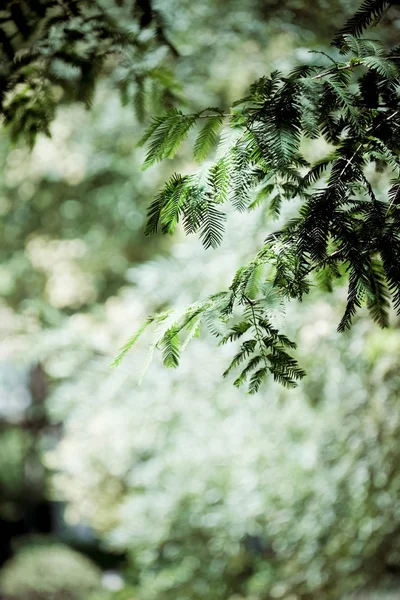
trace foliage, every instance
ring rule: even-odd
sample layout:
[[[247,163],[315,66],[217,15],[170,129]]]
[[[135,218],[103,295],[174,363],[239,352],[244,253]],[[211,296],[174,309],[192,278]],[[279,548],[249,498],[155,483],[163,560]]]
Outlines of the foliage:
[[[88,310],[100,305],[125,285],[128,270],[131,266],[167,249],[172,240],[143,240],[144,207],[160,182],[171,174],[169,165],[161,165],[158,174],[140,172],[141,157],[135,146],[141,131],[130,102],[122,107],[116,83],[121,74],[121,63],[113,64],[99,76],[90,112],[80,103],[66,102],[74,98],[65,93],[60,101],[56,116],[50,127],[51,139],[39,135],[32,151],[28,152],[21,139],[17,146],[9,141],[7,131],[3,131],[0,141],[0,165],[4,174],[0,182],[0,251],[3,257],[0,272],[0,291],[2,300],[18,312],[40,314],[42,323],[47,326],[57,326],[65,315],[84,308]],[[187,54],[180,57],[175,66],[177,80],[188,82],[187,95],[191,103],[205,101],[222,102],[231,83],[237,92],[242,92],[248,79],[263,73],[265,59],[270,53],[270,44],[265,44],[265,26],[258,18],[258,4],[248,5],[246,19],[234,0],[224,4],[223,11],[214,3],[203,3],[193,13],[193,6],[180,1],[180,7],[173,4],[164,5],[170,36]],[[146,103],[147,110],[153,110],[155,103],[164,103],[163,96],[148,81],[151,101]],[[163,56],[145,50],[146,66],[157,65]],[[282,29],[282,19],[268,27],[274,40]],[[252,69],[245,71],[240,61],[246,55]],[[282,55],[289,55],[291,46],[285,37]],[[199,35],[194,37],[187,25],[190,18]],[[218,19],[220,24],[218,39],[212,26]],[[251,41],[254,47],[250,55],[245,52]],[[131,92],[134,96],[135,83],[130,78]],[[205,40],[212,40],[212,54]],[[221,60],[227,60],[226,67],[221,71]],[[207,65],[207,74],[202,73],[202,64]]]
[[[1,279],[0,285],[3,301],[18,312],[40,313],[43,323],[53,326],[59,323],[63,315],[83,307],[91,307],[104,301],[124,284],[127,270],[132,263],[139,262],[165,247],[166,243],[143,244],[144,205],[147,200],[149,182],[139,176],[132,178],[132,169],[140,170],[140,159],[134,151],[137,127],[130,108],[122,107],[116,93],[111,93],[108,86],[100,85],[91,113],[76,105],[60,108],[57,119],[52,125],[52,139],[41,138],[31,153],[25,148],[11,148],[3,135],[1,139],[2,148],[0,163],[5,174],[0,183],[0,249],[2,254]]]
[[[243,393],[220,378],[221,365],[211,354],[210,340],[200,336],[196,347],[186,349],[181,368],[168,375],[153,363],[139,388],[132,385],[149,349],[143,341],[138,341],[137,362],[130,367],[106,371],[107,357],[93,357],[76,380],[74,363],[70,361],[71,377],[56,390],[51,403],[54,418],[65,418],[65,436],[56,450],[48,456],[48,464],[57,470],[54,479],[55,488],[68,500],[68,515],[72,522],[89,521],[110,546],[130,552],[130,567],[126,576],[138,587],[138,598],[207,598],[252,597],[338,598],[370,581],[377,582],[387,563],[397,565],[400,524],[396,501],[400,488],[397,441],[399,422],[396,330],[375,331],[366,319],[358,319],[352,331],[339,336],[330,330],[342,295],[336,291],[329,306],[324,300],[305,300],[300,313],[297,306],[289,307],[286,324],[293,335],[301,318],[303,325],[299,338],[310,376],[292,393],[269,381],[260,393],[243,402]],[[133,294],[115,303],[105,330],[123,333],[128,315],[137,311]],[[164,283],[154,277],[160,265],[142,267],[137,274],[136,302],[152,296]],[[95,343],[99,323],[85,324],[85,343]],[[63,350],[48,363],[50,371],[65,360]],[[183,269],[187,256],[176,265],[176,274]],[[227,249],[221,272],[230,257]],[[170,295],[179,294],[179,281]],[[74,335],[79,338],[83,332],[78,326]],[[196,255],[201,262],[201,248]]]
[[[118,78],[116,82],[126,102],[133,101],[136,105],[139,116],[143,114],[143,97],[149,78],[154,85],[173,91],[173,80],[166,69],[159,69],[162,47],[176,55],[175,49],[165,35],[161,14],[153,9],[150,0],[138,1],[67,0],[63,2],[52,0],[37,0],[33,2],[6,0],[0,9],[0,56],[2,66],[0,76],[0,113],[13,139],[23,136],[32,146],[38,133],[50,134],[49,124],[53,121],[62,91],[69,97],[90,105],[99,76],[111,66],[118,71]],[[151,53],[156,54],[154,65],[149,58]]]
[[[2,593],[17,600],[83,600],[87,598],[89,593],[100,587],[100,572],[90,560],[65,546],[57,543],[44,545],[40,544],[23,546],[17,554],[4,566],[0,575],[0,588]]]
[[[216,252],[204,252],[195,236],[183,244],[179,229],[169,252],[155,257],[157,245],[146,246],[140,236],[143,202],[164,172],[137,174],[139,157],[132,152],[139,133],[129,105],[122,109],[111,89],[120,69],[106,61],[101,75],[109,73],[111,84],[101,77],[90,114],[75,106],[61,107],[51,127],[53,140],[39,136],[31,157],[24,149],[7,147],[5,140],[0,210],[6,210],[1,237],[4,256],[1,283],[8,291],[1,310],[2,357],[19,356],[25,361],[41,361],[50,377],[49,419],[55,426],[63,422],[61,442],[47,454],[46,466],[53,469],[52,496],[67,501],[66,513],[70,526],[90,523],[106,548],[127,552],[127,588],[113,595],[103,590],[84,596],[89,600],[172,599],[231,600],[282,597],[301,600],[337,598],[380,576],[388,565],[399,565],[398,466],[398,342],[396,329],[375,330],[359,310],[354,316],[354,328],[338,337],[332,329],[346,303],[345,267],[327,265],[306,276],[314,295],[298,305],[288,301],[284,291],[294,255],[278,244],[279,271],[275,255],[254,258],[266,235],[292,218],[315,190],[304,186],[304,197],[284,201],[299,181],[274,176],[254,186],[261,175],[240,144],[246,118],[270,100],[272,113],[285,85],[307,86],[298,72],[277,76],[277,96],[245,103],[226,111],[198,107],[227,105],[233,92],[267,63],[284,69],[305,56],[303,47],[288,55],[292,44],[316,45],[294,24],[305,11],[312,23],[324,2],[302,7],[300,2],[287,2],[287,24],[278,19],[281,2],[246,3],[278,24],[273,32],[238,2],[194,4],[179,0],[178,11],[171,0],[166,11],[167,31],[184,51],[175,68],[180,80],[187,83],[191,109],[180,106],[168,111],[169,126],[194,145],[197,161],[213,151],[221,128],[224,140],[214,160],[192,177],[193,164],[180,165],[176,155],[171,170],[183,173],[172,178],[170,189],[153,207],[160,228],[170,234],[179,218],[188,232],[196,228],[205,244],[222,243]],[[246,342],[268,334],[276,379],[291,385],[300,371],[281,371],[279,360],[287,362],[292,339],[302,348],[302,365],[311,375],[289,392],[270,380],[251,398],[219,376],[229,368],[231,344],[235,347],[238,387],[244,380],[242,359],[251,348]],[[309,77],[329,73],[313,81],[312,90],[331,86],[334,106],[345,86],[344,99],[350,98],[351,112],[339,108],[347,120],[354,108],[358,77],[380,63],[372,45],[360,63],[338,70],[350,62],[333,49],[334,66],[318,67],[327,57],[312,55]],[[107,367],[130,327],[138,332],[136,351],[115,370]],[[301,137],[300,151],[309,164],[334,150],[318,139]],[[376,174],[369,165],[366,172],[379,203],[384,201],[391,169]],[[314,123],[312,98],[302,94],[300,125],[311,137]],[[234,292],[247,302],[235,305],[233,320],[225,312],[225,292],[237,270]],[[191,339],[198,341],[183,354],[180,368],[166,374],[151,357],[159,352],[165,364],[174,367]],[[159,138],[154,151],[168,157],[176,151],[176,139]],[[187,186],[202,185],[202,196],[185,196]],[[278,127],[279,138],[288,139],[290,156],[293,132]],[[217,22],[224,43],[203,24]],[[215,353],[208,331],[225,343]],[[323,295],[315,288],[331,289],[336,282],[332,296]],[[63,101],[75,97],[65,85]],[[191,200],[188,217],[179,210]],[[303,180],[310,168],[297,167]],[[226,226],[230,236],[220,235],[220,225]],[[240,36],[244,30],[250,36],[245,44]],[[342,71],[351,85],[341,85]],[[250,385],[257,388],[262,372]],[[204,78],[192,77],[197,68]],[[334,27],[326,17],[323,27]],[[253,373],[262,368],[263,356]]]
[[[185,1],[164,3],[147,0],[67,0],[61,3],[55,0],[16,1],[6,0],[0,9],[0,54],[2,66],[0,76],[0,114],[13,139],[22,138],[33,145],[39,133],[49,135],[58,105],[62,102],[76,100],[91,106],[97,84],[105,74],[119,91],[123,102],[133,107],[140,120],[149,112],[155,112],[179,99],[179,86],[171,68],[174,59],[180,54],[171,39],[176,39],[186,50],[193,42],[188,34],[189,24],[195,29],[204,32],[204,38],[211,36],[213,43],[201,47],[205,65],[210,66],[218,52],[218,61],[227,58],[226,49],[232,50],[244,31],[253,40],[265,43],[264,19],[277,18],[277,2],[271,0],[261,7],[257,2],[249,2],[247,8],[253,19],[246,18],[234,0],[225,3],[222,11],[211,3],[205,3],[195,11]],[[288,2],[286,27],[297,19],[299,11],[310,29],[314,18],[304,6],[300,12],[296,2]],[[193,64],[181,57],[182,67],[178,66],[181,82],[194,77]],[[207,23],[220,21],[219,35],[222,40],[216,40]],[[334,5],[332,18],[337,21],[339,10]],[[341,10],[346,9],[346,2],[337,2]],[[321,2],[317,2],[316,10],[326,9]],[[214,54],[210,55],[210,45]]]
[[[396,246],[398,169],[397,150],[398,110],[398,76],[396,50],[388,54],[379,42],[354,37],[381,17],[391,3],[381,0],[367,1],[348,22],[334,42],[345,57],[320,53],[332,66],[315,64],[295,68],[287,77],[276,71],[252,84],[249,94],[227,112],[212,108],[189,114],[173,107],[162,117],[157,116],[140,142],[149,144],[145,167],[174,156],[193,126],[202,119],[206,119],[194,144],[195,159],[203,160],[215,143],[224,117],[229,116],[231,134],[218,150],[215,162],[198,175],[173,176],[150,206],[147,233],[153,233],[159,226],[163,233],[172,233],[181,220],[187,233],[198,233],[207,249],[221,244],[226,219],[220,205],[230,201],[236,209],[243,212],[268,199],[270,213],[278,216],[284,199],[301,199],[300,215],[271,236],[250,264],[239,270],[229,291],[216,295],[193,307],[159,341],[174,367],[179,361],[179,334],[196,320],[197,326],[211,314],[218,314],[227,331],[216,333],[222,343],[240,335],[243,339],[242,350],[232,360],[231,369],[244,363],[234,382],[239,386],[249,380],[249,391],[256,392],[267,373],[292,388],[305,372],[288,352],[295,345],[271,325],[270,313],[263,306],[272,286],[283,297],[301,299],[308,291],[311,271],[335,278],[344,270],[349,274],[348,303],[338,329],[347,329],[356,310],[365,301],[374,320],[384,327],[387,323],[390,295],[398,308],[399,299]],[[136,86],[136,106],[146,78],[156,76],[169,91],[174,86],[163,71],[142,68],[136,57],[152,55],[147,39],[176,53],[166,34],[160,12],[147,2],[67,2],[62,5],[45,0],[31,4],[8,2],[2,14],[3,51],[5,59],[3,115],[15,138],[21,134],[32,144],[38,131],[49,133],[59,99],[54,94],[54,84],[90,105],[96,81],[106,71],[119,73],[123,102],[128,101],[130,85]],[[373,162],[393,175],[387,201],[376,194],[365,170]],[[303,140],[322,137],[331,146],[326,158],[311,165],[303,149]],[[377,234],[369,238],[370,227]]]
[[[154,351],[155,340],[138,339],[135,360],[110,371],[108,350],[126,336],[126,322],[140,323],[147,306],[181,305],[202,293],[207,294],[217,280],[223,288],[235,266],[243,260],[246,239],[256,247],[265,228],[256,210],[242,227],[240,213],[229,216],[233,234],[225,239],[218,255],[205,257],[196,238],[174,245],[170,254],[136,268],[131,277],[136,285],[106,303],[106,322],[88,314],[75,315],[60,328],[34,338],[34,351],[42,358],[52,379],[59,380],[49,404],[52,422],[64,421],[64,438],[48,456],[47,467],[54,469],[53,485],[57,496],[66,499],[69,523],[89,522],[107,546],[129,553],[128,581],[136,586],[138,598],[228,598],[233,595],[261,598],[281,593],[306,598],[337,598],[371,580],[376,581],[388,562],[397,565],[398,428],[398,343],[396,329],[375,330],[367,320],[357,317],[353,330],[338,336],[331,329],[346,295],[338,287],[328,305],[322,294],[287,306],[286,328],[302,347],[304,363],[310,374],[296,390],[289,392],[269,380],[259,394],[247,398],[219,376],[230,350],[222,345],[219,355],[213,355],[212,340],[203,335],[183,354],[181,367],[169,373],[153,362],[138,388],[135,382]],[[175,316],[171,315],[157,326],[164,329]]]
[[[1,492],[0,513],[0,518],[12,519],[19,516],[20,504],[19,500],[23,494],[25,486],[24,473],[24,462],[27,457],[27,435],[21,430],[8,428],[10,429],[0,430],[0,454],[1,460],[0,467],[0,488]]]
[[[134,600],[137,595],[137,590],[130,586],[124,586],[121,590],[114,592],[104,590],[100,592],[96,593],[90,595],[87,600]]]
[[[387,327],[390,299],[396,310],[400,311],[399,234],[399,135],[400,131],[398,49],[387,52],[379,41],[354,37],[374,20],[379,19],[390,2],[370,0],[365,2],[359,12],[350,19],[334,42],[340,52],[339,56],[320,53],[329,63],[295,67],[287,77],[276,71],[252,84],[248,95],[232,105],[229,116],[229,130],[224,132],[213,163],[197,174],[181,176],[174,174],[149,207],[146,233],[173,233],[180,220],[187,234],[198,233],[206,249],[221,244],[226,218],[220,207],[229,201],[237,211],[244,212],[259,204],[268,202],[272,213],[279,216],[282,202],[295,199],[300,201],[299,214],[269,236],[252,261],[238,270],[228,291],[218,293],[192,306],[162,334],[158,342],[166,356],[175,356],[165,366],[177,366],[179,357],[179,335],[196,320],[196,326],[211,313],[216,314],[227,332],[221,334],[221,327],[214,332],[221,344],[241,337],[243,343],[225,374],[242,365],[234,385],[241,385],[249,379],[249,392],[256,392],[268,372],[285,386],[293,387],[305,374],[286,350],[296,345],[270,325],[270,310],[264,306],[271,289],[282,298],[300,300],[310,291],[310,277],[314,274],[333,280],[346,273],[348,280],[348,294],[346,308],[338,326],[339,332],[348,329],[358,308],[366,304],[373,320],[382,327]],[[185,114],[175,109],[153,120],[138,145],[147,144],[146,167],[166,158],[172,158],[190,130],[204,117],[213,124],[202,127],[195,143],[195,156],[202,158],[213,145],[224,114],[221,110],[210,108],[194,114]],[[308,139],[324,139],[327,149],[326,157],[312,163],[307,160],[303,142]],[[374,167],[392,177],[388,190],[378,192],[371,183],[371,171]]]

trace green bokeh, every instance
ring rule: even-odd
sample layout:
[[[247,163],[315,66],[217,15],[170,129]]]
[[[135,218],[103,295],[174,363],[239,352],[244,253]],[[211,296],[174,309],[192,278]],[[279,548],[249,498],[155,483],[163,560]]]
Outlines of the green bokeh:
[[[334,333],[347,295],[340,282],[330,299],[314,288],[309,302],[286,308],[285,329],[299,341],[299,359],[309,374],[298,390],[287,392],[270,382],[259,396],[251,399],[220,377],[231,355],[205,337],[193,341],[176,373],[166,372],[149,335],[117,370],[108,368],[118,349],[149,313],[171,306],[178,308],[228,285],[236,268],[250,257],[268,231],[276,228],[262,209],[247,217],[230,215],[230,234],[219,251],[205,253],[197,239],[185,239],[181,230],[174,238],[144,238],[145,209],[157,188],[175,170],[190,172],[194,166],[189,143],[175,160],[144,173],[139,169],[144,154],[135,147],[143,129],[130,104],[123,106],[113,83],[119,72],[112,71],[100,83],[90,112],[78,103],[63,103],[52,126],[52,139],[40,137],[31,153],[21,144],[11,145],[4,131],[0,139],[0,256],[0,328],[3,361],[28,369],[39,361],[43,365],[51,387],[46,399],[47,425],[39,430],[26,428],[25,416],[4,415],[0,438],[1,518],[13,520],[21,509],[27,452],[33,439],[46,476],[40,494],[67,502],[67,524],[72,537],[79,524],[90,524],[103,551],[127,553],[120,566],[128,586],[119,592],[89,591],[100,583],[99,574],[83,557],[61,546],[23,549],[2,572],[3,590],[20,600],[203,600],[263,600],[269,598],[316,600],[342,598],[366,583],[374,585],[400,561],[400,481],[398,437],[400,432],[398,320],[393,316],[391,329],[381,332],[361,313],[352,332],[341,336]],[[189,110],[232,102],[258,75],[309,60],[308,48],[327,48],[332,34],[353,8],[349,2],[247,2],[191,2],[172,0],[158,3],[181,57],[171,66],[182,87],[181,96]],[[379,34],[392,41],[400,21],[387,17]],[[150,352],[156,358],[138,387]],[[317,143],[308,149],[315,157],[322,151]],[[9,402],[10,394],[2,391],[0,406]]]

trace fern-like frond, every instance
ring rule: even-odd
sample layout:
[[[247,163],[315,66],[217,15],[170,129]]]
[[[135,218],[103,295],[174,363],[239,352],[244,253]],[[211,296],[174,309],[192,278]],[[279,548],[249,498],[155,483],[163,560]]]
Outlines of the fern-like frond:
[[[377,56],[368,56],[361,59],[362,64],[372,71],[376,71],[379,75],[389,81],[396,81],[399,77],[399,71],[398,67],[394,62],[383,57]]]
[[[391,187],[388,192],[389,206],[390,210],[392,208],[397,208],[400,204],[400,179],[395,179],[391,180]]]
[[[164,233],[171,233],[176,225],[183,200],[186,198],[191,180],[190,176],[182,176],[178,174],[174,174],[155,198],[148,208],[147,217],[147,221],[145,229],[145,235],[150,235],[157,232],[159,224],[162,223],[162,229]]]
[[[338,33],[333,42],[334,45],[341,46],[343,43],[343,35],[348,34],[357,37],[368,27],[377,23],[383,15],[386,10],[391,4],[390,0],[364,0],[360,7],[353,16],[352,15]]]
[[[254,372],[250,379],[249,388],[249,392],[250,394],[254,394],[258,392],[260,387],[262,383],[265,379],[268,373],[268,368],[266,367],[262,367]]]
[[[160,117],[155,118],[150,126],[138,143],[138,146],[147,145],[147,152],[143,167],[145,169],[166,158],[173,158],[182,143],[187,136],[189,131],[197,121],[198,115],[194,114],[190,115],[186,115],[176,109],[172,109]]]
[[[122,361],[126,355],[131,349],[135,344],[147,328],[154,322],[155,318],[153,317],[149,317],[123,346],[118,354],[111,364],[111,366],[118,366]]]
[[[216,144],[218,137],[218,133],[223,122],[223,115],[208,115],[206,121],[196,139],[194,146],[194,159],[200,162],[204,160],[212,149]]]
[[[372,319],[382,328],[388,327],[389,323],[389,316],[388,312],[390,305],[390,295],[386,286],[384,270],[382,264],[375,259],[372,259],[368,275],[368,286],[366,291],[367,301],[367,306]]]
[[[231,330],[218,342],[222,345],[236,340],[243,336],[251,327],[251,323],[247,321],[242,321],[232,326]]]
[[[395,235],[390,235],[387,233],[380,239],[380,253],[388,287],[390,291],[394,306],[398,314],[400,314],[400,240],[397,231]]]
[[[223,372],[223,377],[226,377],[230,374],[231,370],[237,367],[253,353],[257,345],[257,339],[249,339],[242,343],[240,350],[236,353],[227,369]]]
[[[160,342],[159,346],[162,352],[163,364],[167,367],[171,368],[175,368],[179,365],[180,351],[179,328],[174,325],[167,330],[164,335]]]
[[[225,158],[220,158],[209,170],[207,181],[209,192],[209,197],[212,198],[213,202],[217,204],[223,204],[227,199],[230,185],[231,167],[229,161]]]
[[[225,227],[226,215],[218,209],[218,203],[210,199],[206,199],[201,217],[201,221],[199,229],[201,239],[205,248],[205,249],[218,247],[221,244]]]
[[[360,275],[355,268],[351,268],[350,270],[348,292],[346,308],[343,316],[337,328],[339,332],[343,332],[345,329],[349,329],[353,318],[358,308],[360,308],[365,297],[365,290]]]

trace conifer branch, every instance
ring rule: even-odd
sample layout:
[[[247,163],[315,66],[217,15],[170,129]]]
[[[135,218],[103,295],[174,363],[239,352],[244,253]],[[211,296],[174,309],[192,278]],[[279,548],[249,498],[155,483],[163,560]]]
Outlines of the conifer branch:
[[[256,392],[268,371],[282,384],[291,386],[304,375],[294,359],[285,352],[295,345],[271,326],[266,301],[269,284],[282,302],[287,298],[302,299],[310,290],[307,274],[325,269],[334,277],[345,264],[348,277],[348,300],[339,329],[349,328],[357,309],[365,303],[373,320],[386,327],[389,295],[400,315],[400,249],[399,182],[400,99],[399,48],[387,52],[380,41],[360,38],[362,31],[379,21],[393,2],[386,0],[363,0],[359,10],[350,18],[333,42],[344,58],[338,63],[325,52],[321,52],[334,66],[299,65],[286,74],[276,71],[252,84],[247,95],[225,110],[209,106],[199,113],[185,114],[176,107],[154,117],[139,144],[147,146],[145,167],[174,157],[191,132],[199,127],[194,145],[194,158],[202,162],[216,148],[216,156],[203,176],[174,174],[149,206],[146,233],[172,234],[180,221],[187,233],[197,233],[206,248],[216,248],[223,239],[226,216],[221,204],[229,203],[242,214],[266,201],[270,216],[278,217],[283,203],[297,197],[302,202],[298,215],[269,237],[254,259],[236,273],[231,289],[187,310],[183,318],[169,323],[157,342],[167,366],[177,367],[181,350],[197,331],[203,317],[215,336],[229,342],[253,331],[256,339],[245,340],[227,371],[248,361],[234,385],[240,385],[250,376],[249,391]],[[121,23],[97,0],[43,2],[43,15],[26,1],[15,12],[16,2],[7,0],[0,21],[2,72],[0,84],[0,114],[14,141],[22,136],[32,145],[39,133],[48,134],[58,106],[54,91],[60,86],[68,97],[90,105],[108,55],[128,55],[130,65],[118,84],[123,98],[136,104],[138,117],[143,111],[143,102],[138,101],[148,78],[157,81],[156,74],[136,67],[143,55],[167,47],[175,57],[178,53],[167,37],[160,14],[149,0],[136,1],[133,18],[135,30],[148,30],[147,43],[131,33],[132,28]],[[397,173],[389,188],[386,201],[381,200],[364,174],[366,165],[375,163],[377,172]],[[334,149],[322,159],[310,165],[302,149],[304,139],[322,139]],[[119,362],[153,322],[160,323],[166,318],[164,314],[149,318],[121,350],[115,362]],[[77,72],[74,80],[68,79],[56,68],[60,61]],[[243,320],[223,333],[238,310],[242,311]],[[172,95],[175,82],[170,78],[160,86]],[[229,118],[230,138],[227,126],[218,144],[223,120]],[[185,328],[190,331],[182,347],[180,337]],[[273,281],[264,274],[268,268],[273,272]],[[131,83],[137,91],[129,98]]]
[[[339,176],[339,178],[341,178],[346,170],[352,163],[363,146],[365,144],[361,143],[359,145],[354,152],[352,156],[348,159]],[[389,121],[396,116],[399,112],[400,111],[396,111],[385,120]],[[377,126],[374,126],[369,132],[370,135],[376,130]]]
[[[359,66],[363,63],[360,61],[353,61],[346,64],[338,66],[336,66],[325,71],[312,77],[311,76],[311,80],[317,80],[332,74],[336,72],[337,71],[342,71],[351,69],[357,66]]]

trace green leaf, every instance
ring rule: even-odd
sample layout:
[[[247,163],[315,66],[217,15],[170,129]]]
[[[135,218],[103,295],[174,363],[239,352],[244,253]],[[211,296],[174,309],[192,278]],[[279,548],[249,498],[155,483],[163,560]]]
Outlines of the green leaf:
[[[200,238],[202,241],[205,248],[207,249],[211,247],[216,248],[221,244],[223,237],[226,215],[217,209],[218,204],[212,200],[207,200],[205,203],[204,210],[201,216],[200,233]]]
[[[268,373],[268,369],[267,367],[263,367],[254,372],[252,376],[251,377],[248,390],[250,394],[254,394],[258,392],[261,385]]]
[[[361,60],[362,64],[372,70],[376,71],[380,75],[389,81],[398,79],[399,75],[399,70],[394,62],[383,57],[373,56],[367,56]]]
[[[176,225],[179,219],[179,215],[190,191],[191,176],[182,176],[175,173],[165,185],[150,205],[148,209],[147,216],[148,217],[145,229],[145,235],[148,236],[157,232],[159,224],[161,223],[163,233],[173,233]]]
[[[155,321],[155,317],[149,317],[133,335],[126,343],[121,349],[119,353],[113,361],[110,366],[117,366],[121,363],[125,356],[134,345],[148,327],[150,325]]]
[[[198,115],[186,115],[176,109],[172,109],[160,117],[154,118],[152,123],[138,143],[138,147],[147,144],[147,154],[143,166],[143,170],[166,158],[173,158],[191,128],[196,122]]]
[[[228,162],[225,158],[219,160],[210,168],[207,182],[209,189],[209,193],[215,203],[220,204],[224,203],[226,201],[229,189],[230,179],[230,166]]]
[[[257,295],[259,291],[264,271],[264,265],[260,264],[256,264],[252,270],[252,271],[248,277],[246,282],[244,292],[247,297],[253,300]]]
[[[223,122],[223,116],[219,115],[209,115],[199,134],[195,142],[194,149],[194,159],[200,162],[204,160],[212,149],[216,144],[219,130]]]
[[[165,333],[159,345],[159,346],[162,351],[163,364],[169,368],[175,368],[179,365],[180,351],[180,341],[178,335],[179,329],[175,326],[171,326]]]

